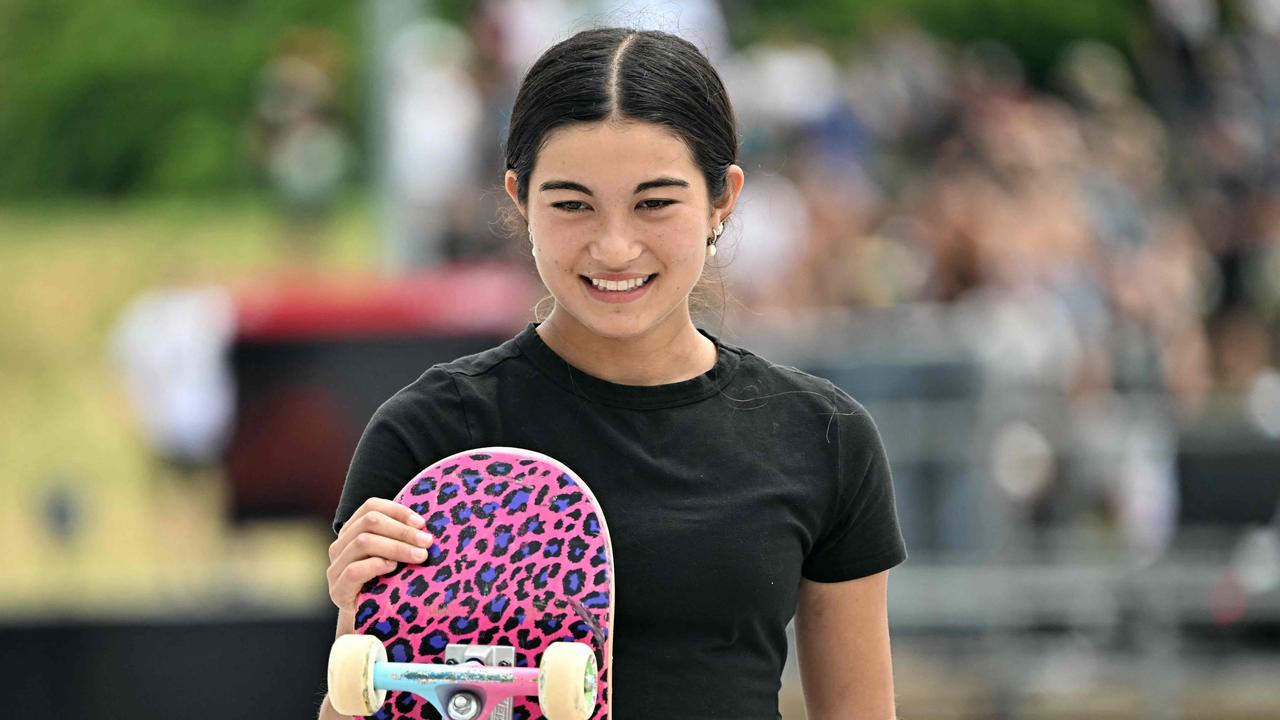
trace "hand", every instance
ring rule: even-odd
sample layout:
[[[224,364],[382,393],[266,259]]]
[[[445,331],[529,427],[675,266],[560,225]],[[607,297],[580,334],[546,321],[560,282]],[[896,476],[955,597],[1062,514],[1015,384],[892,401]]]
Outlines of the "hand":
[[[407,507],[383,498],[369,498],[343,526],[337,538],[329,547],[330,564],[326,573],[331,599],[343,615],[354,616],[355,600],[362,587],[373,578],[391,571],[399,563],[422,563],[427,557],[427,549],[435,539],[423,529],[426,520]]]

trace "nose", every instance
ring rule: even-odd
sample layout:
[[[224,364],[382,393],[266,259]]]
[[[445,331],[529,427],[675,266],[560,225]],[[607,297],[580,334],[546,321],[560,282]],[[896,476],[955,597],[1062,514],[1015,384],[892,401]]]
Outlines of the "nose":
[[[621,271],[625,270],[643,254],[643,246],[621,222],[609,223],[589,246],[590,257],[606,270]]]

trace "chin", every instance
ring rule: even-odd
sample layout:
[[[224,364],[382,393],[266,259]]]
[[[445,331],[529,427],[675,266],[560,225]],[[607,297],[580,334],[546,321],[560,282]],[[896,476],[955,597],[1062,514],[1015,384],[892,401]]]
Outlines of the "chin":
[[[622,340],[642,336],[660,324],[656,319],[638,314],[620,314],[611,317],[595,313],[584,313],[566,310],[566,315],[572,318],[572,322],[593,336],[611,340]]]
[[[592,333],[597,336],[613,340],[621,340],[641,336],[653,328],[654,324],[644,322],[637,318],[619,318],[615,319],[598,319],[583,325]]]

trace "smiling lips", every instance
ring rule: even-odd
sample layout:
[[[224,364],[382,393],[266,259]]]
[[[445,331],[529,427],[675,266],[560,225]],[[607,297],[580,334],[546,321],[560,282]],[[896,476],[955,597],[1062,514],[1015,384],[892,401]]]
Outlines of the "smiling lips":
[[[629,291],[644,285],[652,276],[651,275],[622,280],[618,280],[594,278],[589,278],[596,289],[611,291]]]
[[[652,274],[643,276],[631,275],[630,277],[623,275],[600,277],[591,277],[583,276],[584,282],[587,286],[591,295],[606,302],[625,302],[637,298],[645,293],[649,283],[657,274]]]

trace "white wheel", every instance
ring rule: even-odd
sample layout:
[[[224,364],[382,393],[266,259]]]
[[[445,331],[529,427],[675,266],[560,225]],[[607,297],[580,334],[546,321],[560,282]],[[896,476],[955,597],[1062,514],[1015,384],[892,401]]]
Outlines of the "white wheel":
[[[374,664],[387,661],[386,651],[381,641],[372,635],[348,634],[337,638],[331,649],[328,668],[328,688],[330,701],[335,709],[342,715],[370,715],[376,713],[386,700],[387,691],[374,689]]]
[[[539,700],[543,713],[548,720],[587,720],[595,706],[597,691],[597,668],[594,653],[588,645],[572,642],[556,642],[547,647],[540,662],[539,684]]]

